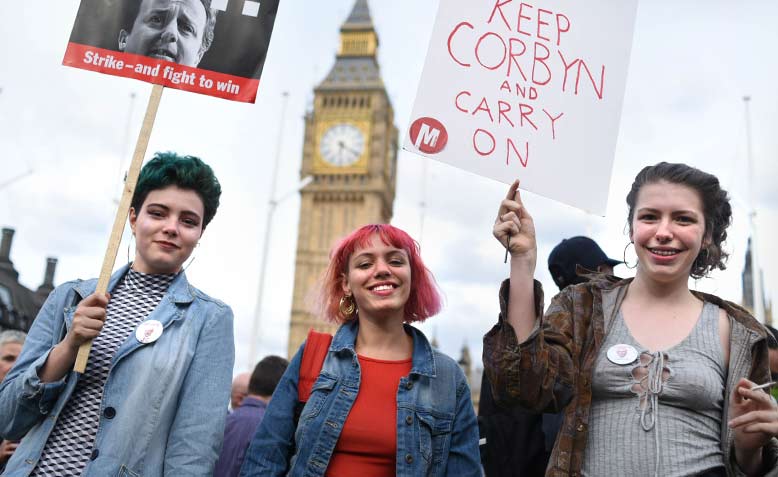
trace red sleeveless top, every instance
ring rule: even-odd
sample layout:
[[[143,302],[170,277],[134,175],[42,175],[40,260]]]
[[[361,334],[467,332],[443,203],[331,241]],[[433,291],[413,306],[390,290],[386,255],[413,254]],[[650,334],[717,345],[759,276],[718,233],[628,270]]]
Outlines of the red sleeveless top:
[[[361,369],[360,389],[350,412],[345,422],[337,444],[334,450],[326,473],[326,477],[394,477],[396,466],[396,449],[397,405],[396,398],[400,379],[409,374],[412,366],[412,360],[388,361],[358,356]]]

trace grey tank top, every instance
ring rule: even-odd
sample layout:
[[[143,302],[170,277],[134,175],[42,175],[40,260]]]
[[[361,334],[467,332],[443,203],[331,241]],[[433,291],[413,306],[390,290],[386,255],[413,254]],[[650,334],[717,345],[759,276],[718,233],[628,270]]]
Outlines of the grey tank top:
[[[662,352],[650,352],[631,336],[620,311],[615,319],[596,360],[592,380],[592,404],[589,418],[588,437],[582,472],[584,476],[693,476],[724,465],[720,442],[721,424],[726,374],[726,367],[718,332],[719,307],[706,302],[699,318],[689,335],[678,344]],[[627,344],[637,351],[637,358],[630,364],[616,364],[607,357],[608,351],[615,346]]]

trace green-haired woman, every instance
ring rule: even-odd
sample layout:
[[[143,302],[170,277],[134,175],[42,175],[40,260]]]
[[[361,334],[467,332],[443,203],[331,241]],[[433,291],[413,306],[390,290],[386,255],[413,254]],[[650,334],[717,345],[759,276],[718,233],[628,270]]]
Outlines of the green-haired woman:
[[[142,168],[128,218],[136,244],[135,259],[112,275],[108,294],[95,294],[96,280],[66,282],[53,291],[36,318],[20,356],[0,388],[0,435],[11,440],[25,437],[5,469],[6,475],[19,476],[68,475],[105,476],[211,475],[221,442],[234,358],[232,309],[190,285],[182,269],[218,208],[221,188],[210,167],[194,157],[166,153],[157,155]],[[80,345],[91,339],[95,340],[85,374],[71,371]]]

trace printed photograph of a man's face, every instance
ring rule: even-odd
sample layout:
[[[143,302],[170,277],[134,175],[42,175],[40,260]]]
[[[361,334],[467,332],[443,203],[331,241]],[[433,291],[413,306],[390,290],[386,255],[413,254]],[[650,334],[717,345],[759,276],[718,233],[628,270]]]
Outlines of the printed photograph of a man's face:
[[[120,51],[166,60],[187,66],[196,67],[213,41],[213,34],[215,23],[215,12],[210,9],[210,0],[128,0],[132,2],[137,1],[138,10],[131,25],[128,25],[119,32],[118,41]]]

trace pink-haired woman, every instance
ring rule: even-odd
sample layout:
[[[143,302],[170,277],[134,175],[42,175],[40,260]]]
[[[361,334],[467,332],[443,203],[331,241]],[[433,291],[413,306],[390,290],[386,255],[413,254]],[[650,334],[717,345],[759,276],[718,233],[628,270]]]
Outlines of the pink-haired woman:
[[[341,324],[331,343],[317,380],[296,424],[294,417],[304,344],[295,356],[276,390],[261,425],[251,443],[241,472],[242,476],[430,476],[435,475],[480,476],[477,423],[466,378],[455,361],[433,349],[423,334],[409,323],[422,321],[440,311],[441,300],[433,278],[422,262],[417,243],[405,232],[391,225],[379,224],[360,227],[336,245],[321,284],[320,308],[324,318]]]

